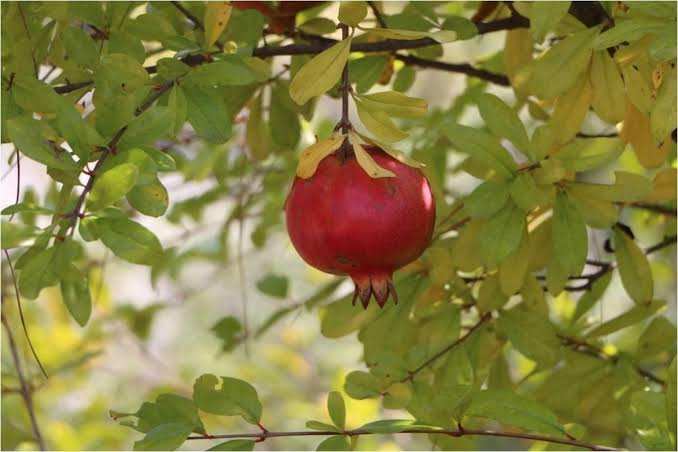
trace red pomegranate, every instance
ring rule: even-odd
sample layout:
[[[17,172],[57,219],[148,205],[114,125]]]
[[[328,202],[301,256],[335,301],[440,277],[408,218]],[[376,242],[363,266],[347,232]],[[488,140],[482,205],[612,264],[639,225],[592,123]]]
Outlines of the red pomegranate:
[[[339,275],[350,275],[356,285],[352,303],[359,297],[366,309],[373,293],[381,308],[391,295],[397,305],[397,296],[391,280],[394,271],[419,257],[431,240],[435,219],[435,206],[429,182],[420,170],[406,165],[395,159],[376,146],[363,146],[378,165],[395,173],[397,177],[371,178],[351,154],[343,163],[335,154],[322,159],[314,175],[307,179],[296,177],[285,205],[287,228],[294,247],[308,264],[324,272]]]

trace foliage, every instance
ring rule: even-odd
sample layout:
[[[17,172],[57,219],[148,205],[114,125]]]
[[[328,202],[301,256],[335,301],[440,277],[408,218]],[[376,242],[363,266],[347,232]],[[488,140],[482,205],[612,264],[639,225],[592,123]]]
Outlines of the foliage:
[[[56,400],[63,396],[50,378],[43,389],[17,351],[18,319],[46,323],[35,350],[55,349],[45,363],[50,375],[87,375],[89,362],[117,338],[110,325],[122,325],[143,345],[157,317],[173,304],[167,299],[145,305],[100,300],[116,297],[102,274],[106,260],[125,261],[126,268],[146,269],[153,286],[172,285],[187,299],[191,292],[181,275],[195,266],[237,266],[245,315],[205,318],[207,332],[228,361],[302,311],[320,313],[320,333],[329,340],[349,336],[360,342],[362,365],[343,373],[327,397],[327,418],[307,421],[303,410],[290,410],[292,430],[268,431],[275,416],[266,414],[279,378],[238,371],[218,378],[209,363],[181,375],[182,385],[161,380],[135,413],[111,411],[111,417],[135,431],[134,450],[172,450],[202,441],[214,450],[252,450],[258,441],[319,436],[318,450],[354,450],[374,436],[413,434],[418,448],[463,449],[505,447],[500,436],[554,446],[676,449],[675,290],[675,261],[671,255],[676,239],[676,3],[666,2],[230,2],[2,2],[2,140],[8,163],[18,172],[25,160],[39,166],[49,187],[44,194],[18,187],[16,201],[2,210],[4,352],[12,358],[3,361],[3,449],[32,441],[41,447],[106,449],[131,446],[121,428],[90,442],[68,443],[61,434],[39,428],[50,411],[34,401],[52,386]],[[311,178],[321,160],[346,152],[346,142],[370,177],[394,177],[367,154],[360,143],[377,144],[392,156],[423,170],[433,187],[438,215],[434,240],[426,254],[395,275],[400,304],[354,308],[340,279],[329,279],[301,295],[291,270],[275,263],[274,237],[281,232],[285,193],[294,177]],[[244,246],[272,253],[253,286],[277,305],[253,326],[248,319]],[[410,95],[432,69],[465,75],[462,89],[449,106]],[[444,62],[445,48],[478,43],[488,34],[503,36],[501,48],[468,64]],[[355,422],[356,399],[379,405],[403,418]],[[31,304],[27,320],[7,299],[57,298],[62,304]],[[65,345],[49,339],[55,330],[72,331],[66,312],[85,332]],[[225,209],[210,239],[197,244],[187,240]],[[163,224],[186,230],[174,243],[158,236]],[[341,119],[325,113],[327,98],[343,100]],[[98,401],[84,415],[99,419],[106,408]],[[184,187],[208,187],[178,196],[172,181]],[[130,400],[108,400],[118,410]],[[92,438],[111,426],[96,424]],[[605,317],[592,314],[606,305]],[[350,100],[357,114],[349,117]]]

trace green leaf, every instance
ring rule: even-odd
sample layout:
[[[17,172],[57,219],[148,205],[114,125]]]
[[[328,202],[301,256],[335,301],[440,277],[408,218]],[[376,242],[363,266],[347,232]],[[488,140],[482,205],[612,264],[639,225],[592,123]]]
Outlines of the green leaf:
[[[629,404],[625,414],[627,423],[635,432],[642,445],[648,450],[672,450],[675,439],[670,432],[676,427],[666,425],[669,414],[665,412],[666,403],[665,398],[662,393],[646,390],[637,390],[630,395],[629,399]]]
[[[123,164],[131,164],[137,167],[138,172],[136,184],[141,185],[152,184],[157,178],[157,166],[154,160],[149,155],[149,153],[139,148],[133,148],[119,152],[115,155],[108,157],[99,172],[102,174],[113,168]]]
[[[343,398],[340,393],[336,391],[331,391],[328,396],[327,405],[328,411],[333,422],[338,428],[343,430],[345,428],[346,412],[345,406]]]
[[[556,196],[553,212],[552,234],[554,255],[557,256],[561,266],[567,275],[579,275],[583,269],[588,251],[588,237],[585,224],[581,215],[576,207],[570,200],[564,192],[559,192]]]
[[[570,323],[572,325],[592,308],[598,300],[600,300],[603,295],[606,291],[610,283],[612,276],[612,272],[608,272],[608,273],[599,278],[593,283],[591,287],[577,302],[574,314],[572,316]]]
[[[169,203],[168,194],[167,190],[157,177],[152,183],[148,184],[134,186],[127,194],[126,197],[131,206],[142,214],[153,217],[160,217],[166,213]]]
[[[654,314],[658,311],[666,306],[666,302],[662,300],[652,300],[651,302],[637,305],[620,315],[597,326],[586,333],[585,338],[590,339],[608,335],[638,323]]]
[[[412,391],[410,382],[405,383],[397,382],[390,385],[384,395],[383,402],[384,409],[403,409],[407,407],[412,398]]]
[[[131,163],[123,163],[112,168],[104,172],[96,178],[92,187],[87,205],[88,210],[93,211],[99,210],[115,203],[129,192],[136,183],[138,175],[138,170],[137,166]]]
[[[489,181],[485,181],[480,185],[464,199],[464,208],[472,217],[483,218],[488,218],[493,216],[506,205],[509,198],[509,191],[507,185]]]
[[[533,3],[530,13],[530,30],[536,43],[541,43],[549,31],[554,30],[558,24],[567,13],[570,6],[571,1],[555,1],[546,3],[537,2]]]
[[[377,83],[381,78],[389,63],[388,57],[381,55],[368,55],[360,58],[349,59],[348,64],[351,83],[355,83],[355,91],[358,93],[365,93]]]
[[[238,342],[238,335],[242,330],[242,326],[239,320],[232,316],[228,316],[221,319],[214,325],[210,329],[217,338],[221,339],[222,343],[222,352],[230,351]]]
[[[241,57],[233,55],[224,57],[224,59],[207,64],[201,65],[193,69],[190,74],[186,76],[186,81],[201,87],[209,88],[214,86],[243,85],[247,85],[255,82],[255,76],[252,70]]]
[[[326,92],[338,82],[341,76],[344,66],[347,62],[352,39],[350,37],[341,41],[315,56],[298,71],[290,83],[289,88],[290,96],[297,104],[302,105],[306,103],[311,98],[319,96]]]
[[[511,198],[516,205],[525,211],[529,211],[541,204],[543,204],[543,197],[542,193],[537,186],[531,174],[527,173],[520,173],[512,182],[509,189]]]
[[[207,450],[210,451],[254,451],[255,441],[251,440],[239,439],[234,440],[230,440],[219,444]]]
[[[560,149],[555,155],[566,169],[577,171],[586,171],[598,168],[617,160],[624,150],[625,144],[618,138],[597,137],[599,138],[579,139],[574,141]]]
[[[637,303],[644,303],[652,300],[654,293],[654,287],[652,273],[648,259],[644,252],[639,248],[635,241],[619,228],[615,228],[613,235],[614,248],[620,275],[624,288],[631,298]]]
[[[364,31],[383,38],[399,40],[414,40],[428,37],[440,43],[448,43],[456,40],[457,36],[456,32],[449,30],[441,30],[432,32],[426,31],[422,31],[406,30],[390,28],[369,28],[357,27]]]
[[[135,147],[149,146],[155,144],[156,139],[169,135],[175,116],[174,112],[168,107],[155,107],[146,111],[134,119],[128,126],[118,143],[117,147],[120,151]]]
[[[129,33],[123,32],[111,32],[107,44],[108,44],[106,53],[111,54],[119,53],[122,54],[127,54],[131,56],[138,62],[143,64],[146,58],[145,51],[142,41],[138,38]]]
[[[467,40],[477,36],[478,32],[476,24],[470,20],[462,16],[448,16],[441,25],[441,29],[446,30],[450,30],[455,32],[458,40]]]
[[[466,412],[468,416],[487,418],[503,424],[515,426],[533,432],[537,432],[545,434],[563,435],[565,430],[558,421],[556,415],[547,407],[533,400],[505,390],[489,389],[480,392],[474,395],[470,406]]]
[[[485,278],[481,285],[476,303],[479,312],[488,312],[502,307],[508,299],[508,296],[505,296],[500,285],[499,275],[495,273]]]
[[[157,237],[148,229],[140,224],[126,218],[105,218],[100,218],[95,221],[95,227],[100,239],[116,256],[133,263],[143,265],[153,265],[163,257],[163,249]]]
[[[306,33],[318,35],[322,35],[331,34],[335,32],[337,28],[336,22],[324,17],[316,17],[306,21],[298,26],[298,29]]]
[[[607,50],[593,52],[589,76],[592,87],[592,92],[591,105],[593,109],[600,118],[610,123],[615,124],[624,119],[626,107],[626,96],[624,83],[621,73],[617,64],[612,57],[608,54]]]
[[[393,83],[393,89],[400,92],[405,92],[409,90],[412,86],[415,80],[416,76],[416,71],[412,68],[408,66],[405,66],[396,73],[395,79]]]
[[[21,202],[16,204],[11,205],[3,209],[0,213],[0,215],[12,215],[18,213],[32,213],[50,215],[54,213],[54,211],[50,209],[44,207],[38,206],[32,203]]]
[[[500,138],[506,138],[514,144],[521,152],[526,153],[530,144],[527,134],[524,127],[515,110],[510,107],[496,96],[488,93],[484,93],[478,97],[477,103],[481,115],[487,126],[494,135]]]
[[[465,153],[494,170],[497,175],[506,178],[510,178],[514,173],[516,169],[516,164],[506,149],[501,146],[499,139],[473,128],[457,124],[453,124],[445,129],[445,133],[447,137],[458,151]]]
[[[181,61],[175,58],[163,58],[157,61],[157,72],[159,76],[163,79],[168,81],[176,79],[190,72],[192,68]],[[176,84],[175,87],[179,87]]]
[[[134,450],[175,450],[186,441],[192,430],[190,425],[179,423],[170,423],[160,425],[149,431],[143,439],[134,443]]]
[[[528,74],[520,73],[516,77],[529,77],[529,86],[533,92],[541,98],[552,99],[568,91],[577,82],[588,67],[592,52],[591,46],[593,38],[599,33],[599,27],[593,27],[575,33],[558,42],[533,63]]]
[[[351,397],[358,400],[377,397],[380,393],[379,382],[375,376],[369,373],[361,371],[353,371],[346,376],[344,387],[345,392]]]
[[[218,89],[205,89],[192,85],[183,84],[187,102],[187,117],[189,121],[195,129],[197,134],[208,142],[216,144],[227,142],[231,135],[231,121],[228,115],[225,103]]]
[[[427,112],[428,105],[426,101],[420,98],[410,97],[396,91],[386,91],[364,95],[356,95],[356,97],[371,110],[380,110],[386,112],[389,116],[405,118],[415,118],[425,116]]]
[[[99,50],[97,45],[91,37],[86,32],[79,28],[71,27],[66,27],[61,34],[66,55],[69,59],[82,66],[90,68],[95,66],[99,58]]]
[[[219,380],[215,375],[205,374],[195,380],[193,398],[197,406],[204,411],[214,414],[228,416],[240,416],[246,421],[252,424],[256,424],[261,420],[262,406],[254,387],[245,381],[228,377],[221,377],[222,383],[220,389],[215,388],[219,384]]]
[[[341,433],[342,430],[334,425],[329,424],[313,420],[305,422],[305,426],[310,429],[320,431],[333,431],[339,433]]]
[[[593,41],[592,45],[595,50],[603,50],[617,45],[623,42],[632,42],[637,40],[650,33],[655,32],[665,24],[665,18],[661,19],[649,17],[635,17],[626,19],[622,18],[615,22],[615,26],[596,37]]]
[[[511,342],[515,349],[528,358],[547,367],[552,366],[558,361],[560,343],[556,335],[557,331],[547,318],[534,311],[526,309],[514,308],[507,311],[502,311],[498,322],[499,326]]]
[[[407,133],[398,128],[386,112],[378,109],[371,104],[356,100],[356,106],[359,118],[368,131],[377,137],[377,139],[382,140],[388,143],[400,141],[408,137]]]
[[[256,286],[259,291],[274,298],[279,298],[283,299],[287,297],[289,281],[286,276],[277,274],[268,274],[257,281]]]
[[[348,438],[344,436],[340,436],[332,436],[327,438],[320,443],[316,449],[318,451],[348,451],[352,450],[350,442]]]
[[[0,237],[2,237],[1,243],[2,249],[10,249],[19,246],[24,242],[34,236],[36,231],[34,227],[17,223],[11,223],[7,221],[2,221],[1,223]]]
[[[528,269],[530,258],[530,250],[527,229],[523,233],[518,249],[502,262],[499,268],[499,281],[501,289],[506,296],[513,296],[523,285],[525,278],[528,273]]]
[[[290,149],[295,149],[299,142],[301,133],[301,127],[299,119],[299,114],[295,105],[289,97],[287,85],[282,83],[278,83],[274,85],[271,93],[269,117],[270,136],[275,143],[285,150]]]
[[[525,212],[512,203],[509,203],[494,216],[481,226],[480,233],[482,239],[480,249],[483,257],[488,264],[495,264],[499,263],[509,256],[518,248],[526,223]]]
[[[121,413],[113,412],[111,413],[114,418],[119,418],[132,416],[137,418],[137,424],[131,426],[140,432],[147,433],[159,426],[169,424],[180,424],[188,426],[195,432],[204,434],[205,430],[195,405],[192,400],[178,395],[165,393],[158,396],[155,402],[144,402],[136,413]]]
[[[367,3],[363,1],[354,1],[350,2],[340,2],[338,18],[341,23],[355,28],[367,15]]]
[[[19,150],[27,157],[51,168],[66,170],[73,170],[77,169],[77,165],[72,159],[71,155],[55,145],[44,137],[42,127],[43,123],[35,120],[27,116],[22,116],[7,120],[7,132],[10,139]]]
[[[368,423],[360,427],[359,430],[374,433],[386,434],[391,433],[399,433],[404,431],[421,429],[428,430],[433,430],[441,428],[414,420],[390,419],[386,420],[381,420]]]
[[[37,298],[42,289],[56,284],[58,280],[54,267],[56,248],[52,247],[46,249],[35,246],[25,252],[17,263],[16,268],[21,270],[18,277],[18,285],[20,293],[25,297],[31,299]]]
[[[90,291],[88,278],[84,277],[76,282],[61,281],[61,292],[63,300],[67,308],[71,315],[80,326],[85,326],[90,317],[92,308]]]

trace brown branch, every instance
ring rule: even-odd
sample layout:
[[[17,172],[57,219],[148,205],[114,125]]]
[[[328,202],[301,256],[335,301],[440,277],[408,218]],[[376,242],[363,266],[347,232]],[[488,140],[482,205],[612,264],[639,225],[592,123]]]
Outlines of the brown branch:
[[[602,348],[579,339],[559,334],[557,334],[558,337],[565,346],[572,346],[573,351],[586,354],[600,359],[614,363],[618,362],[619,356],[613,356],[606,353]],[[653,373],[634,364],[634,370],[642,376],[660,385],[665,386],[666,382]]]
[[[588,275],[580,275],[578,279],[586,279],[587,282],[579,286],[566,286],[563,290],[570,291],[585,291],[591,288],[594,282],[617,267],[615,263],[608,263],[608,266],[601,266],[600,270]],[[666,247],[670,246],[676,243],[676,234],[665,238],[660,242],[645,249],[644,253],[647,255],[651,254]],[[599,264],[603,264],[597,262]]]
[[[127,128],[127,125],[118,131],[109,142],[107,146],[102,153],[90,175],[88,180],[83,190],[79,196],[75,206],[71,212],[67,214],[71,219],[71,223],[70,227],[75,228],[77,220],[83,214],[82,210],[87,194],[91,191],[98,171],[102,166],[112,151],[114,151],[119,141]],[[174,85],[174,80],[156,87],[151,95],[135,110],[134,115],[138,116],[150,107],[154,102]]]
[[[376,3],[373,1],[368,1],[367,3],[374,15],[377,22],[381,28],[388,28],[386,23],[382,15],[378,9]]]
[[[453,429],[417,428],[403,430],[396,433],[419,434],[439,434],[453,437],[472,436],[485,436],[502,437],[538,441],[561,444],[593,450],[618,450],[613,448],[587,443],[573,439],[553,437],[542,435],[519,432],[499,431],[461,428]],[[211,435],[199,435],[189,436],[187,440],[233,439],[240,438],[251,438],[257,440],[264,440],[268,438],[277,437],[320,436],[330,436],[345,435],[350,437],[375,434],[380,434],[380,432],[372,432],[360,429],[347,430],[340,433],[333,431],[317,431],[313,430],[301,431],[265,431],[254,433],[242,433]]]
[[[201,20],[194,15],[184,7],[177,1],[171,1],[170,3],[178,10],[188,19],[192,22],[195,28],[202,30],[205,30]]]
[[[460,73],[485,80],[503,86],[510,86],[510,82],[507,76],[482,69],[477,68],[467,63],[451,63],[435,60],[425,59],[413,56],[399,54],[395,54],[395,58],[409,65],[419,66],[419,67],[436,69],[451,72]]]
[[[58,94],[66,94],[77,90],[82,88],[87,87],[94,83],[93,79],[88,81],[79,82],[53,87],[54,91]]]
[[[20,385],[21,395],[24,401],[29,417],[33,431],[34,436],[37,443],[41,450],[48,450],[40,431],[36,418],[33,404],[31,388],[27,382],[23,370],[22,365],[20,360],[16,343],[10,327],[5,317],[4,312],[0,313],[1,321],[7,333],[8,343],[12,356]]]

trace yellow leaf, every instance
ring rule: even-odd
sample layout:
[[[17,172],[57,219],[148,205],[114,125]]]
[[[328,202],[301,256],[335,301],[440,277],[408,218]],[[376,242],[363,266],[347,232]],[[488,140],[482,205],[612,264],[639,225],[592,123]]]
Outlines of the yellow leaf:
[[[664,141],[668,139],[669,135],[676,126],[676,70],[674,68],[666,72],[665,76],[662,76],[663,80],[657,92],[656,101],[650,114],[650,129],[655,143],[661,145]]]
[[[362,167],[369,176],[373,178],[396,177],[394,173],[378,165],[365,149],[359,143],[358,137],[355,133],[351,132],[351,141],[358,164]]]
[[[352,1],[348,2],[340,2],[339,7],[339,13],[338,17],[340,22],[350,26],[355,27],[364,19],[367,14],[367,3],[363,1]]]
[[[676,199],[677,183],[677,170],[674,168],[666,168],[658,173],[655,177],[654,182],[654,188],[653,193],[643,200],[647,202],[653,202],[670,201]]]
[[[205,48],[208,49],[215,43],[227,25],[231,16],[232,7],[228,2],[218,1],[213,2],[207,2],[204,19],[205,35]]]
[[[631,102],[627,102],[627,107],[622,129],[620,133],[620,137],[623,141],[631,144],[638,160],[643,167],[648,168],[655,168],[661,165],[666,159],[671,147],[671,140],[666,140],[661,147],[657,147],[652,136],[650,121],[647,116],[641,113]]]
[[[422,168],[427,166],[415,160],[403,153],[393,148],[387,144],[370,138],[357,132],[355,132],[362,140],[368,143],[378,147],[387,154],[400,162],[412,167],[417,168]]]
[[[633,103],[638,110],[645,115],[649,115],[652,109],[654,102],[654,94],[651,82],[651,75],[642,71],[642,66],[627,65],[621,67],[621,69],[628,97],[631,103]]]
[[[553,144],[557,147],[566,143],[575,137],[588,111],[592,94],[591,86],[587,77],[581,77],[579,81],[567,92],[558,98],[550,123],[552,134]]]
[[[310,146],[301,152],[296,172],[297,176],[303,179],[308,179],[314,174],[320,162],[326,157],[337,150],[341,145],[346,137],[346,135],[342,135],[335,138],[320,141]]]
[[[615,62],[606,50],[594,52],[592,59],[589,76],[592,89],[592,94],[591,103],[594,110],[599,117],[604,120],[611,123],[616,123],[622,120],[624,116],[626,99],[624,82],[621,76],[620,70]]]
[[[506,36],[504,52],[504,62],[507,74],[518,97],[527,97],[529,91],[524,83],[520,83],[520,77],[518,75],[522,69],[526,67],[532,60],[532,56],[534,43],[529,29],[525,28],[520,28],[507,31]]]
[[[290,96],[298,105],[302,105],[312,98],[320,95],[326,92],[338,82],[341,76],[349,55],[352,38],[348,37],[315,56],[300,69],[290,83],[289,88]]]
[[[381,140],[388,142],[396,142],[407,138],[408,134],[397,127],[385,111],[374,108],[356,98],[356,106],[359,118],[367,129]]]
[[[369,106],[373,109],[379,109],[394,117],[409,118],[416,118],[426,115],[428,106],[427,102],[423,99],[414,97],[410,97],[396,91],[386,91],[364,95],[354,95],[358,98],[365,104]]]

